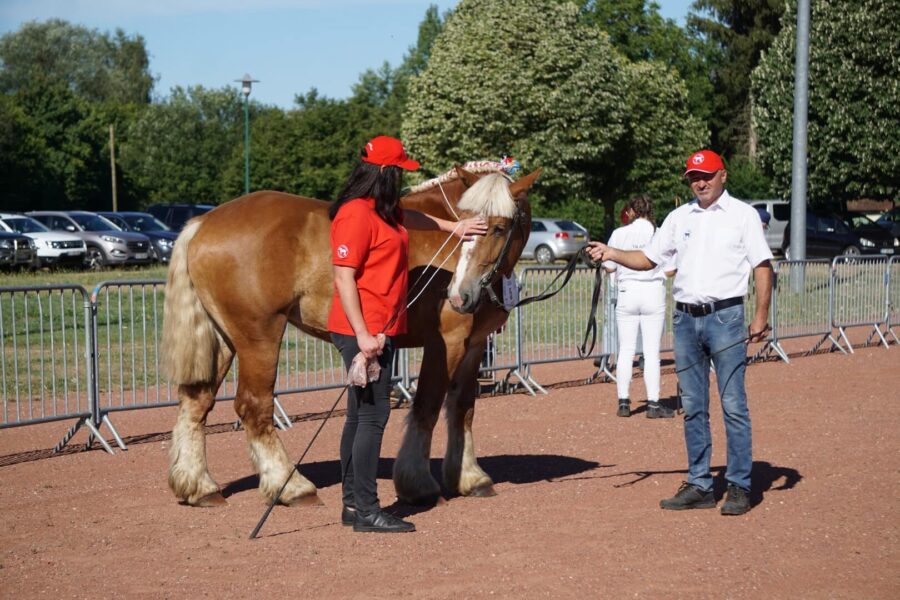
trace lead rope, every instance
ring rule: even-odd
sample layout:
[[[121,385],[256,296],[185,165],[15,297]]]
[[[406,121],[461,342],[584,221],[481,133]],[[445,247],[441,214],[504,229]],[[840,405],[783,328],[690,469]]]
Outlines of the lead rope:
[[[255,539],[277,503],[295,472],[299,473],[299,466],[302,462],[323,428],[332,415],[338,404],[351,385],[346,384],[332,406],[329,410],[297,462],[275,496],[250,534],[249,539]],[[387,325],[383,328],[382,333],[390,327],[403,312],[408,310],[419,298],[443,266],[455,252],[462,242],[462,237],[459,240],[454,248],[434,271],[418,293],[411,301],[397,309]],[[458,221],[456,226],[429,262],[412,287],[413,289],[419,283],[438,255],[458,230],[462,223]]]

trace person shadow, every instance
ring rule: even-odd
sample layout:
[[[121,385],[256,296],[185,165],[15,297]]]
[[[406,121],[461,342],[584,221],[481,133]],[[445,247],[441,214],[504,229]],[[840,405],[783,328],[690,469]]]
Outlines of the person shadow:
[[[794,468],[774,465],[766,461],[753,461],[751,469],[751,487],[750,496],[751,506],[754,507],[762,503],[767,493],[771,491],[781,491],[793,489],[804,477]],[[656,475],[683,474],[687,478],[687,469],[663,471],[636,471],[607,475],[603,477],[617,477],[632,475],[635,479],[613,486],[619,488],[637,484]],[[710,468],[713,475],[713,491],[718,501],[726,494],[727,482],[725,478],[726,466],[720,465]]]

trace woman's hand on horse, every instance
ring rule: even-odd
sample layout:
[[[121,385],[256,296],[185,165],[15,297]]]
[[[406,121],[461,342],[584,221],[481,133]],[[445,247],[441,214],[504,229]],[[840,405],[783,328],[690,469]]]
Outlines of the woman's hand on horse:
[[[378,334],[378,336],[373,336],[367,332],[364,332],[357,334],[356,339],[360,350],[364,355],[368,359],[381,355],[383,350],[385,338],[382,334]]]
[[[455,230],[457,236],[464,241],[470,241],[477,236],[484,236],[487,231],[487,221],[481,216],[477,216],[459,220]]]

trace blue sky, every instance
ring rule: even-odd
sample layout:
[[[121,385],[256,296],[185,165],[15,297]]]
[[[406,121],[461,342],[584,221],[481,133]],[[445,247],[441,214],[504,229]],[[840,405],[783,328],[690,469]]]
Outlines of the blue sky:
[[[155,89],[156,96],[167,96],[171,87],[199,84],[213,89],[233,84],[246,73],[261,81],[253,87],[252,99],[286,108],[292,107],[294,96],[315,87],[321,94],[335,98],[346,98],[362,72],[369,68],[377,68],[386,60],[396,67],[410,46],[416,42],[418,26],[430,4],[437,4],[441,12],[456,5],[456,0],[55,0],[0,0],[0,34],[16,30],[26,21],[59,18],[94,29],[109,32],[121,27],[128,35],[142,34],[150,55],[150,71],[158,78]],[[662,15],[683,24],[692,0],[658,0]]]

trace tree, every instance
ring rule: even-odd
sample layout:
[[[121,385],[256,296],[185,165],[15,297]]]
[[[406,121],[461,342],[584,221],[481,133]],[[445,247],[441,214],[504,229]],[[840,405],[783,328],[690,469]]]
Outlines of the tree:
[[[231,162],[243,160],[243,111],[238,93],[232,88],[208,90],[199,85],[185,89],[179,87],[173,88],[170,98],[147,108],[127,131],[127,141],[121,145],[121,159],[123,167],[134,179],[135,184],[141,189],[145,204],[157,202],[219,203],[234,197],[242,192],[242,182],[226,181],[222,176],[224,166]],[[254,114],[257,106],[251,104]]]
[[[708,61],[707,72],[713,83],[714,93],[712,98],[710,123],[713,147],[727,157],[737,154],[753,157],[755,138],[750,126],[750,74],[758,63],[762,51],[769,47],[780,28],[780,18],[784,11],[784,0],[695,0],[692,6],[693,11],[688,18],[688,28],[703,49],[700,54]]]
[[[149,103],[154,81],[149,72],[149,59],[142,36],[130,38],[120,29],[113,35],[103,33],[57,19],[42,22],[28,22],[16,32],[0,37],[0,92],[11,93],[35,87],[43,88],[61,83],[77,96],[89,101],[145,104]]]
[[[670,194],[679,189],[680,161],[708,135],[702,123],[690,117],[685,86],[676,72],[655,61],[632,64],[611,46],[608,35],[583,20],[576,5],[552,0],[518,0],[503,4],[482,0],[462,0],[434,44],[427,69],[412,79],[403,132],[412,154],[422,161],[427,174],[434,174],[470,160],[515,155],[528,170],[540,166],[545,169],[532,195],[536,215],[573,216],[597,233],[604,215],[607,229],[613,224],[616,201],[629,194],[646,191]],[[600,200],[605,212],[588,209]]]
[[[896,134],[900,129],[900,44],[896,26],[900,5],[898,0],[834,0],[812,3],[810,36],[808,136],[808,195],[811,204],[823,206],[857,198],[894,199],[900,194],[900,139]],[[759,161],[765,171],[773,177],[775,188],[785,198],[791,186],[792,126],[796,25],[796,2],[792,0],[783,18],[782,29],[769,51],[765,53],[753,75],[754,123],[759,135]]]

